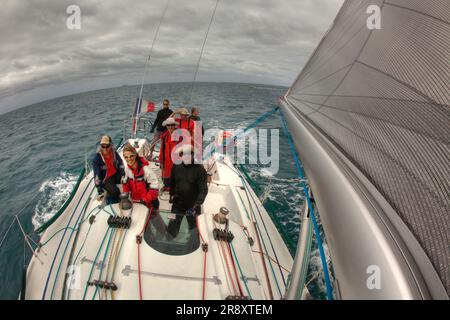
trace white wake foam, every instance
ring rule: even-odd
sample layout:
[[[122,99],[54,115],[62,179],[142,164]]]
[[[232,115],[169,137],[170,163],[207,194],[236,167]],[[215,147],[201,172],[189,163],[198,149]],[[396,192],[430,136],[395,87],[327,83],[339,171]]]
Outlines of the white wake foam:
[[[69,197],[77,181],[77,176],[75,176],[65,172],[61,172],[58,176],[52,179],[47,180],[43,182],[39,190],[40,193],[38,202],[35,208],[32,220],[33,225],[35,229],[39,228],[43,224],[49,220],[62,206]]]

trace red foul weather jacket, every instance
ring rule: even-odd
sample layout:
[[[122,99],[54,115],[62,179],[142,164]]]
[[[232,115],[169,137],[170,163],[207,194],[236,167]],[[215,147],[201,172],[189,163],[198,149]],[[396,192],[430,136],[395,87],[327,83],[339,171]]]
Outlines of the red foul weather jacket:
[[[123,185],[123,192],[131,192],[131,197],[133,201],[144,201],[147,207],[150,207],[153,201],[158,199],[158,193],[159,185],[157,178],[151,169],[146,159],[142,157],[137,157],[137,166],[134,170],[130,166],[126,165],[125,170],[125,179],[126,181]]]
[[[179,142],[180,141],[172,141],[171,136],[171,132],[167,131],[162,134],[161,139],[161,145],[160,149],[159,160],[163,167],[162,174],[162,178],[170,178],[171,172],[171,171],[173,164],[171,157],[172,150],[176,147]]]

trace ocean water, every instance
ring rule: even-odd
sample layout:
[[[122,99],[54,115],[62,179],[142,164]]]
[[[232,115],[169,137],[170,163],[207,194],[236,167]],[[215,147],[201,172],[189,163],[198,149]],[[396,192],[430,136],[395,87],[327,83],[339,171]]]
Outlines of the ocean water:
[[[135,97],[139,94],[139,86],[123,86],[115,88],[87,92],[50,100],[19,109],[0,116],[0,140],[3,144],[0,161],[0,299],[17,299],[20,291],[23,266],[29,262],[32,253],[25,246],[22,233],[17,223],[12,223],[16,214],[22,209],[19,218],[26,233],[30,233],[57,211],[68,197],[84,164],[86,154],[90,162],[95,150],[96,143],[101,135],[109,134],[117,144],[123,135],[123,122],[129,119]],[[275,107],[278,99],[288,88],[275,86],[231,83],[197,83],[194,88],[191,103],[200,106],[200,115],[206,128],[234,129],[248,125],[260,115]],[[296,245],[300,226],[299,212],[303,202],[294,164],[285,136],[280,129],[280,160],[278,174],[272,175],[264,165],[245,165],[246,170],[258,186],[258,194],[278,218],[292,240]],[[159,103],[165,98],[169,99],[173,108],[185,104],[191,93],[191,83],[163,83],[144,86],[144,99]],[[315,298],[322,298],[324,293],[322,276],[317,276],[320,266],[317,250],[313,246],[309,289]],[[259,128],[280,128],[279,116],[275,114],[259,125]],[[9,233],[2,243],[4,236],[9,227]],[[39,237],[31,236],[36,243]]]

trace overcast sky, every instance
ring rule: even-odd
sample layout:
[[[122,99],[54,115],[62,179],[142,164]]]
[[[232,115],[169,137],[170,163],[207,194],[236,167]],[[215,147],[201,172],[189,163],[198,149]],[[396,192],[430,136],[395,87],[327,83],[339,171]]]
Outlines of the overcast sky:
[[[0,14],[0,114],[30,104],[60,96],[85,91],[129,84],[134,85],[140,83],[150,47],[167,0],[38,0],[34,1],[16,0],[2,0]],[[220,0],[206,44],[199,71],[197,81],[220,81],[247,82],[290,86],[325,32],[331,24],[344,0]],[[216,0],[169,0],[169,6],[155,43],[146,83],[192,81],[200,51]],[[78,5],[81,10],[81,30],[69,30],[65,24],[69,16],[65,11],[69,5]]]

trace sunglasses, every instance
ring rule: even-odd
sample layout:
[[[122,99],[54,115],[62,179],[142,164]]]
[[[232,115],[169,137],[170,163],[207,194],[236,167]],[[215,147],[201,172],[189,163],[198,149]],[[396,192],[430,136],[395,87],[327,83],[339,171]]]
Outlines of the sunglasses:
[[[168,124],[167,127],[174,127],[177,125],[175,124]]]
[[[105,149],[110,147],[110,144],[101,144],[101,147]]]
[[[166,103],[163,103],[164,106],[168,106],[170,104]]]
[[[128,156],[124,156],[125,160],[132,159],[136,157],[136,155],[132,155]]]

